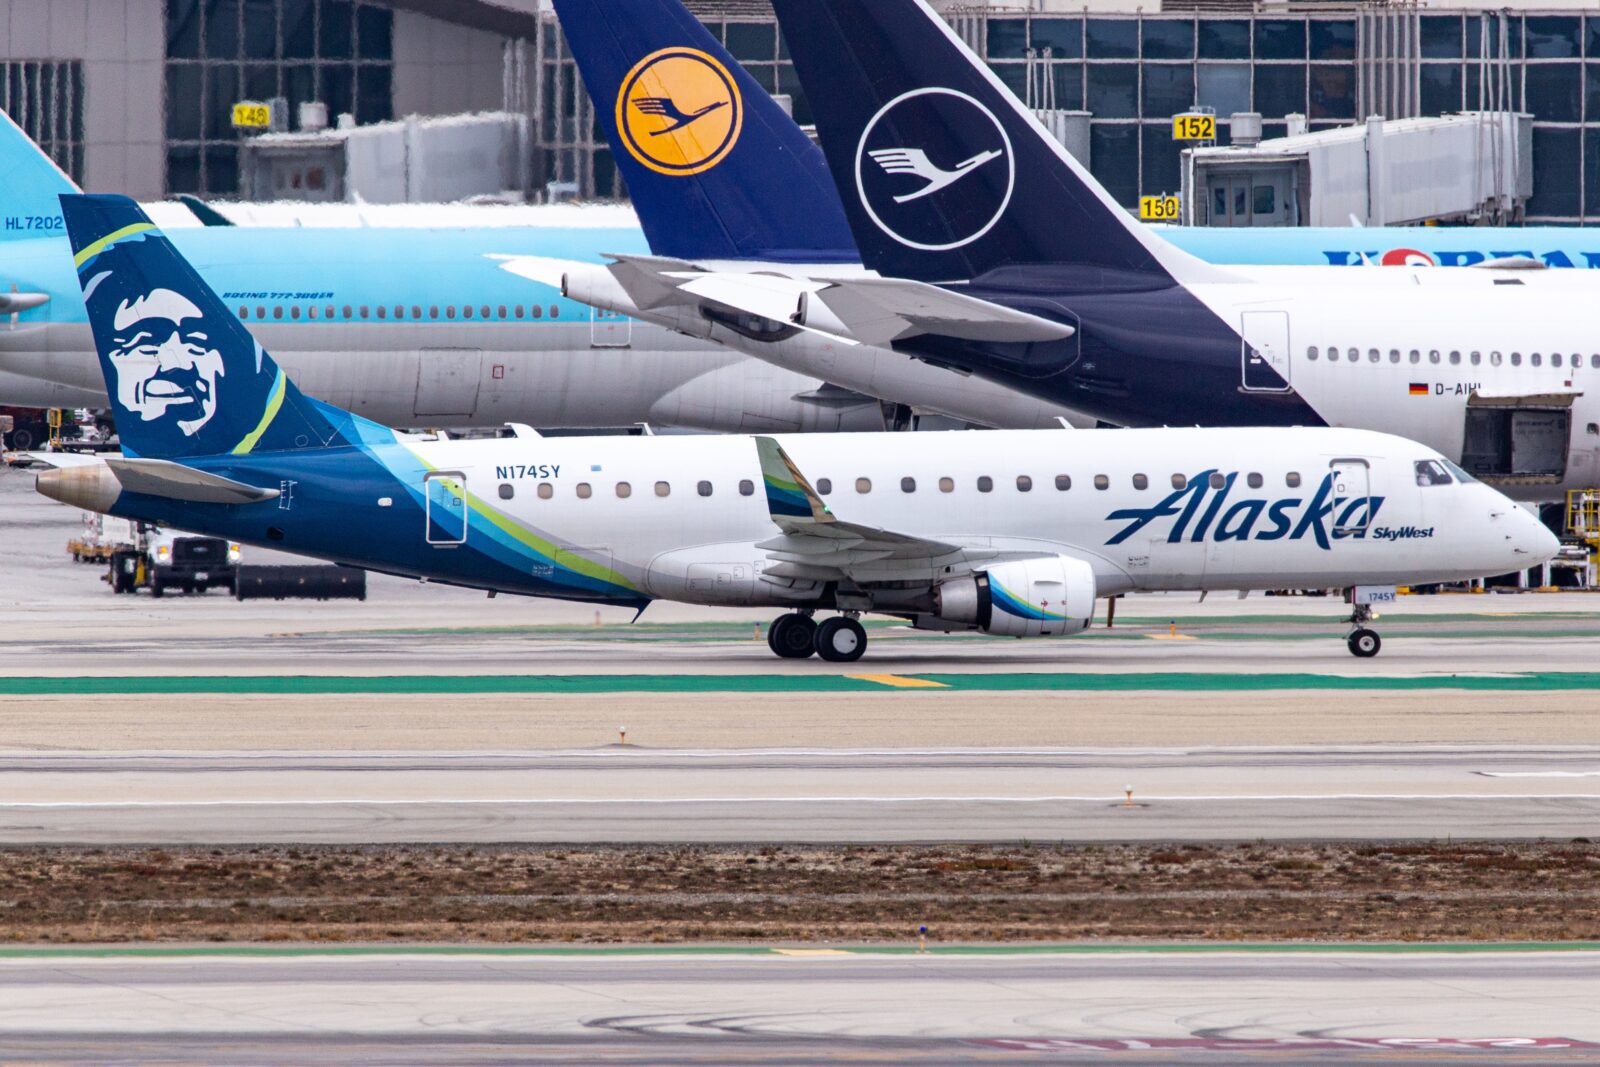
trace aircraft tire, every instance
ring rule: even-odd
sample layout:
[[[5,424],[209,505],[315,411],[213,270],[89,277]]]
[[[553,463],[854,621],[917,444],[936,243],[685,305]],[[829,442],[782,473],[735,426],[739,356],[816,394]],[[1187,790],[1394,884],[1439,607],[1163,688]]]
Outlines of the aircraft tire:
[[[1370,658],[1377,655],[1381,647],[1381,638],[1376,632],[1365,628],[1358,628],[1350,634],[1347,640],[1348,647],[1352,654],[1359,658]]]
[[[844,616],[837,616],[826,620],[817,627],[815,638],[817,654],[826,661],[846,663],[858,661],[866,650],[867,636],[863,627],[855,619]]]
[[[778,657],[789,659],[802,659],[810,657],[815,650],[815,633],[817,626],[810,617],[796,613],[791,613],[779,617],[769,625],[767,636],[769,646]]]

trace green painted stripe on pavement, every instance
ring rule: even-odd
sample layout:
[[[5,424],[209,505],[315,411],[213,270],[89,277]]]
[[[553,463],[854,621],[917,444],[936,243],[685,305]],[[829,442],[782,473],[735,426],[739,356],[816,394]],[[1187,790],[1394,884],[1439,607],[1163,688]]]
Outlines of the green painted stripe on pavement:
[[[0,959],[145,958],[290,958],[297,957],[424,956],[575,957],[760,955],[827,950],[849,954],[908,955],[920,953],[916,945],[910,942],[886,944],[789,943],[778,945],[700,944],[616,946],[468,944],[259,944],[48,946],[15,946],[0,948]],[[928,954],[980,956],[993,955],[1087,955],[1120,953],[1169,954],[1255,953],[1260,954],[1481,954],[1600,951],[1600,941],[1553,942],[1415,942],[1209,942],[929,944]]]
[[[200,694],[265,695],[405,694],[422,695],[670,693],[785,693],[894,691],[871,680],[818,670],[812,674],[634,674],[596,675],[190,676],[24,677],[0,678],[0,695],[177,695]],[[1310,690],[1405,691],[1451,689],[1482,691],[1563,691],[1600,689],[1600,672],[1526,672],[1503,675],[1447,674],[1417,676],[1341,675],[1305,673],[1038,673],[900,674],[906,678],[929,680],[951,689],[968,691],[1191,692]]]

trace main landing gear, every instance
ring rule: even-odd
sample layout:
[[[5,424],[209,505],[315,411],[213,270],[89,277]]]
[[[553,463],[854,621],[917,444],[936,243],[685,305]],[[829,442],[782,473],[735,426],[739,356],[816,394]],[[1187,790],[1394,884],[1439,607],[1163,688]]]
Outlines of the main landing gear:
[[[1352,616],[1347,620],[1356,627],[1347,637],[1347,644],[1351,653],[1360,658],[1370,658],[1376,656],[1381,648],[1381,639],[1377,632],[1364,626],[1373,619],[1373,613],[1370,605],[1360,604],[1354,606]]]
[[[797,612],[780,616],[769,626],[767,637],[769,646],[780,658],[803,659],[815,654],[830,662],[853,662],[861,658],[867,646],[867,634],[855,617],[848,615],[830,617],[819,624],[814,621],[809,612]]]

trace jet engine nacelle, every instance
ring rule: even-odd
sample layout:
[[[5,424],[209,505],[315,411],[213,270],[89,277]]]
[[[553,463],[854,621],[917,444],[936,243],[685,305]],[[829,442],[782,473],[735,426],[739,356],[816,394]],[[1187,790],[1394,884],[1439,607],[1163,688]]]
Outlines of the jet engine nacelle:
[[[1083,560],[1058,556],[1003,563],[966,577],[942,583],[935,590],[935,614],[928,622],[935,628],[941,623],[968,626],[989,634],[1022,637],[1071,635],[1088,628],[1096,598],[1096,580],[1091,566]]]

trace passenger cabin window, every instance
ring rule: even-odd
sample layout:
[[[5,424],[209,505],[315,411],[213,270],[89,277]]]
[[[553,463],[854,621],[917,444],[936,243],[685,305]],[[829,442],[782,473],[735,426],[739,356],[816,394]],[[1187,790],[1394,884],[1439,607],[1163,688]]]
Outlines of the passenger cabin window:
[[[325,318],[330,319],[335,318],[335,309],[333,305],[329,305],[325,307]],[[349,310],[347,306],[345,313],[345,318],[349,318]]]
[[[871,492],[872,486],[871,479],[864,477],[858,477],[855,481],[855,489],[858,494],[866,494]]]
[[[916,480],[912,477],[902,477],[900,481],[900,487],[903,493],[909,494],[916,492]]]
[[[376,309],[376,317],[381,320],[387,318],[387,308],[384,306],[378,306]]]
[[[1298,488],[1301,484],[1301,475],[1297,472],[1288,472],[1285,479],[1287,487],[1292,488]]]
[[[1491,351],[1489,359],[1492,366],[1497,366],[1501,365],[1503,359],[1502,354],[1498,351]]]
[[[976,481],[976,486],[979,492],[984,493],[992,492],[993,487],[993,482],[991,477],[987,476],[979,476]]]
[[[536,320],[542,318],[542,306],[536,305],[530,306],[530,314],[532,318]]]
[[[480,317],[486,319],[490,317],[490,308],[486,305],[480,307]],[[503,318],[503,307],[501,313]]]
[[[1419,350],[1410,350],[1409,355],[1409,362],[1412,364],[1419,364],[1421,357]]]
[[[421,307],[417,305],[413,305],[411,309],[411,317],[414,319],[420,319],[422,316]],[[397,310],[397,317],[400,317]]]
[[[1329,347],[1327,351],[1327,358],[1329,362],[1339,362],[1339,352],[1337,348]]]
[[[1054,479],[1055,488],[1059,491],[1067,491],[1071,489],[1071,477],[1065,474],[1057,474]]]
[[[1542,356],[1538,353],[1532,353],[1529,358],[1530,365],[1534,367],[1538,367],[1542,365]],[[1552,365],[1557,365],[1553,361]]]
[[[820,496],[826,496],[831,494],[832,490],[832,484],[831,479],[824,477],[817,480],[815,487]]]
[[[1226,477],[1222,474],[1218,472],[1213,472],[1209,477],[1209,487],[1215,490],[1220,490],[1226,487],[1227,481]]]
[[[631,486],[629,482],[617,482],[615,487],[616,497],[624,499],[631,497]]]
[[[501,500],[511,500],[514,496],[514,487],[509,483],[501,483],[498,488],[498,494]]]
[[[1421,460],[1414,463],[1416,485],[1421,486],[1427,486],[1448,485],[1453,483],[1453,478],[1442,464],[1434,460]]]
[[[954,480],[948,477],[941,477],[938,484],[940,493],[953,493],[955,486]]]
[[[1510,362],[1512,366],[1520,366],[1522,363],[1522,355],[1518,352],[1514,352],[1510,354]]]
[[[1358,362],[1359,358],[1359,350],[1353,347],[1347,349],[1347,357],[1349,362],[1354,363]]]
[[[1380,362],[1381,354],[1379,350],[1375,348],[1371,348],[1368,353],[1368,358],[1369,362],[1374,363]]]
[[[352,318],[353,314],[353,308],[349,305],[344,305],[342,309],[344,319],[348,320]]]
[[[589,499],[592,495],[592,488],[590,484],[585,482],[581,482],[576,485],[576,494],[579,499]]]
[[[363,304],[359,309],[359,317],[364,320],[369,319],[369,306]]]
[[[301,315],[301,310],[299,306],[295,305],[290,308],[290,318],[294,320],[300,319]]]
[[[307,309],[307,317],[314,320],[318,318],[318,311],[317,307],[313,305]]]
[[[1317,346],[1308,346],[1306,355],[1308,361],[1317,361],[1319,354],[1319,350]]]
[[[743,479],[739,481],[738,490],[740,495],[748,497],[754,495],[754,485],[752,480],[748,479]]]
[[[429,319],[439,319],[439,307],[435,305],[429,307]],[[453,308],[452,310],[452,318],[453,316]]]
[[[1016,487],[1019,492],[1029,492],[1032,488],[1032,480],[1030,476],[1020,475],[1016,479]]]
[[[1133,487],[1137,490],[1144,490],[1148,488],[1148,477],[1142,473],[1137,473],[1133,475],[1132,481]]]
[[[1452,365],[1459,365],[1461,362],[1461,353],[1453,349],[1449,354],[1449,363]]]
[[[553,319],[559,317],[560,310],[558,305],[551,305],[549,309],[549,317]]]
[[[264,306],[257,306],[255,318],[261,319],[266,317],[266,310]]]
[[[706,480],[701,480],[697,482],[697,492],[700,497],[710,497],[713,493],[713,487],[711,482]]]
[[[1439,350],[1430,350],[1428,354],[1428,359],[1431,364],[1439,364],[1441,360],[1441,354]]]
[[[1093,480],[1096,490],[1105,490],[1109,489],[1110,481],[1109,476],[1102,474],[1096,474]]]
[[[1391,349],[1389,352],[1389,361],[1393,364],[1398,364],[1401,360],[1401,352],[1397,349]]]
[[[473,316],[473,308],[469,305],[462,307],[462,315],[464,319],[471,319]],[[453,307],[452,310],[452,316],[453,314]]]
[[[1187,479],[1185,475],[1180,473],[1176,473],[1171,476],[1171,485],[1176,490],[1182,490],[1186,488],[1187,484]]]
[[[514,306],[513,311],[514,317],[519,320],[524,317],[524,310],[523,306],[519,304]]]
[[[1482,361],[1482,357],[1481,353],[1477,351],[1470,352],[1469,360],[1470,364],[1474,366],[1480,365]]]
[[[247,319],[249,316],[248,308],[241,305],[238,309],[237,315],[241,319]]]
[[[552,483],[546,482],[540,482],[537,487],[537,496],[541,499],[547,500],[552,498],[554,492]]]
[[[503,319],[507,318],[507,307],[504,305],[498,305],[498,318],[503,320]]]
[[[1590,366],[1593,368],[1600,368],[1600,355],[1591,355],[1590,360]]]
[[[445,308],[445,317],[452,320],[456,317],[456,310],[454,306],[450,305]],[[432,317],[438,317],[435,313]]]
[[[666,481],[657,481],[654,485],[654,491],[656,496],[664,498],[669,496],[671,491],[670,483]]]
[[[1247,484],[1249,488],[1258,489],[1262,487],[1264,483],[1263,477],[1260,473],[1252,472],[1247,475]]]

